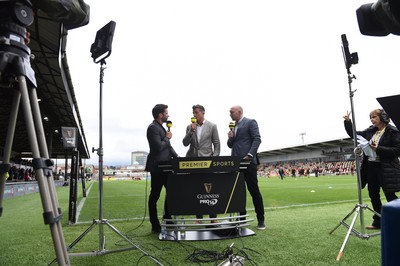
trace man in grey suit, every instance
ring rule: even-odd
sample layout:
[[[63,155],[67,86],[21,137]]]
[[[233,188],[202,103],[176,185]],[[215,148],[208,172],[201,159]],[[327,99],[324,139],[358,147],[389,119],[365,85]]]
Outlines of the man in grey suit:
[[[258,125],[256,120],[243,117],[243,111],[242,107],[237,105],[230,108],[230,115],[233,121],[235,121],[235,128],[228,132],[228,139],[227,143],[228,147],[232,149],[231,152],[232,156],[238,156],[243,160],[250,160],[250,165],[243,171],[246,184],[253,201],[258,222],[257,229],[262,230],[266,229],[264,218],[264,208],[263,199],[259,189],[257,175],[257,165],[259,165],[259,160],[257,156],[257,151],[261,142],[261,137],[259,131]],[[245,212],[240,214],[242,215],[246,214]]]
[[[193,111],[193,120],[191,124],[187,126],[186,130],[186,134],[183,139],[183,144],[186,148],[190,144],[189,150],[187,152],[186,157],[194,157],[215,156],[219,156],[220,152],[220,141],[216,124],[213,123],[205,119],[205,108],[201,105],[195,105],[192,107]]]
[[[194,157],[215,156],[219,156],[220,152],[220,141],[218,132],[216,124],[213,123],[205,119],[205,110],[204,106],[198,104],[193,106],[192,105],[193,114],[192,123],[186,127],[186,134],[183,139],[183,144],[186,148],[186,146],[190,145],[189,149],[187,152],[186,157]],[[201,215],[195,216],[200,219],[204,217]],[[210,218],[216,218],[216,215],[210,215]],[[212,220],[212,222],[216,222],[216,220]]]
[[[169,116],[168,111],[168,105],[162,104],[156,104],[152,110],[152,114],[154,119],[147,129],[147,137],[150,149],[147,159],[145,170],[150,172],[151,176],[151,189],[148,202],[150,221],[152,225],[152,233],[161,233],[161,228],[157,213],[157,203],[163,186],[166,187],[168,174],[161,171],[157,166],[157,162],[164,161],[168,161],[178,156],[174,149],[172,147],[170,141],[172,137],[172,133],[168,127],[168,131],[163,127],[163,123],[167,121]],[[171,215],[169,214],[166,201],[165,200],[164,209],[164,214],[163,218],[167,219],[171,219]]]

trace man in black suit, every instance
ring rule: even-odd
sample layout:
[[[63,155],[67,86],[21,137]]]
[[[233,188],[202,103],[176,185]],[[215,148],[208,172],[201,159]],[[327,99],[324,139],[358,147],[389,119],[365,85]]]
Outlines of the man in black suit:
[[[168,105],[162,104],[156,104],[152,110],[152,114],[154,118],[153,122],[147,127],[147,138],[149,143],[150,151],[148,155],[145,170],[151,173],[151,190],[148,203],[150,220],[152,227],[152,232],[157,233],[161,233],[161,228],[157,213],[157,203],[163,186],[166,187],[168,175],[168,173],[165,173],[158,169],[157,162],[162,161],[168,161],[178,156],[177,154],[170,144],[170,140],[172,137],[172,133],[168,127],[168,131],[163,127],[163,123],[167,121],[169,116],[168,111]],[[171,217],[168,211],[166,200],[164,206],[164,212],[163,219],[170,219]]]
[[[264,208],[263,199],[259,189],[257,175],[257,165],[259,165],[259,160],[257,156],[257,151],[261,141],[258,125],[256,120],[243,117],[243,110],[241,106],[233,106],[230,110],[230,115],[233,121],[235,121],[235,129],[228,132],[228,139],[227,143],[228,147],[232,149],[231,154],[233,156],[238,156],[244,160],[250,160],[251,162],[247,169],[243,171],[247,188],[252,198],[258,222],[257,229],[262,230],[266,229],[264,218]],[[246,214],[245,212],[240,214],[242,215]]]

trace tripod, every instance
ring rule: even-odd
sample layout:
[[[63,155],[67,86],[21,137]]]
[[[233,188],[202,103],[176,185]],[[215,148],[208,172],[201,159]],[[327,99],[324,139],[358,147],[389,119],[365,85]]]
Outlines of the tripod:
[[[161,263],[138,246],[134,244],[131,240],[124,235],[106,219],[103,218],[103,154],[103,145],[102,122],[102,88],[104,72],[105,67],[102,66],[107,63],[103,59],[99,62],[101,63],[100,70],[100,93],[99,116],[99,148],[97,149],[93,148],[92,151],[97,151],[99,158],[99,219],[94,219],[92,224],[74,241],[68,246],[68,252],[87,234],[97,225],[99,226],[99,248],[97,251],[82,253],[68,253],[72,256],[103,255],[110,253],[125,251],[135,249],[139,249],[143,253],[153,259],[157,264],[162,265]],[[123,239],[132,245],[130,247],[110,250],[106,250],[106,244],[104,232],[104,226],[106,225],[113,231]]]
[[[350,69],[351,65],[358,63],[358,57],[357,53],[350,54],[347,40],[345,35],[342,35],[343,48],[343,52],[347,71],[349,90],[349,94],[351,107],[352,121],[353,124],[352,129],[354,144],[354,151],[355,157],[357,178],[358,192],[358,203],[352,210],[349,214],[344,217],[334,229],[330,231],[330,235],[341,225],[345,226],[348,230],[343,243],[337,256],[336,260],[339,261],[343,254],[344,249],[347,243],[349,237],[351,233],[356,236],[362,239],[368,239],[372,236],[376,236],[380,234],[380,231],[372,234],[366,234],[364,224],[364,210],[368,210],[372,212],[376,215],[381,216],[370,208],[369,208],[367,204],[362,204],[362,188],[360,168],[360,160],[362,153],[362,149],[358,147],[357,138],[357,133],[356,128],[354,107],[353,100],[354,92],[351,86],[352,80],[356,78],[351,72]],[[353,228],[356,221],[358,216],[360,217],[361,232]],[[350,224],[345,221],[353,214],[355,214]]]
[[[49,153],[47,147],[38,101],[36,90],[36,80],[29,61],[30,55],[30,50],[25,43],[26,29],[33,21],[33,12],[31,6],[25,5],[19,5],[19,8],[25,16],[19,16],[17,23],[13,21],[14,3],[6,3],[0,7],[2,19],[10,20],[6,23],[1,22],[2,30],[7,29],[11,31],[4,36],[0,36],[0,74],[1,82],[9,81],[9,88],[14,90],[4,150],[3,162],[0,166],[1,181],[0,186],[0,217],[2,213],[2,201],[4,193],[6,174],[10,167],[10,159],[19,107],[21,103],[26,125],[26,130],[32,153],[32,162],[39,188],[43,209],[44,223],[50,226],[51,233],[57,259],[59,265],[69,265],[69,261],[61,225],[61,221],[62,215],[59,206],[52,173],[53,162],[49,158]],[[28,90],[27,78],[30,89]]]

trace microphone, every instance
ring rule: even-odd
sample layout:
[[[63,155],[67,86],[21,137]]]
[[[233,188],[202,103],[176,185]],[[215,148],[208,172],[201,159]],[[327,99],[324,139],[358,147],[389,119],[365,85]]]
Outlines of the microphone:
[[[230,130],[233,131],[235,127],[235,123],[234,122],[230,122],[229,125]]]
[[[197,123],[197,121],[196,117],[191,117],[191,123]]]
[[[172,127],[172,121],[168,120],[167,122],[166,120],[166,125],[168,129],[168,133],[169,132],[171,127]]]

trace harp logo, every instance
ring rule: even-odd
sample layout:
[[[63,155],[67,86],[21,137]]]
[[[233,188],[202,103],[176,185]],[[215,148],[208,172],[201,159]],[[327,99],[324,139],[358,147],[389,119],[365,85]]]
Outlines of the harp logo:
[[[212,183],[204,183],[204,187],[207,193],[210,194],[210,193],[212,189]]]

